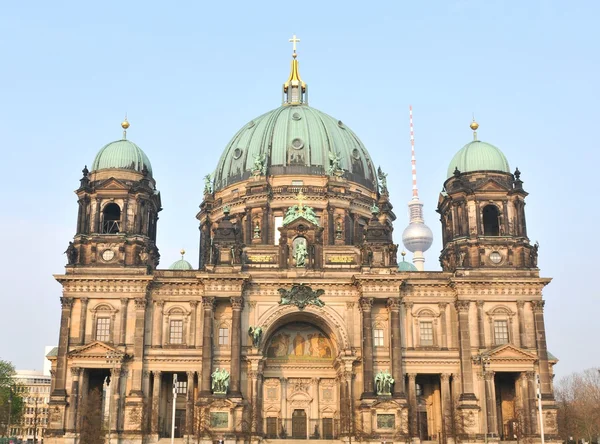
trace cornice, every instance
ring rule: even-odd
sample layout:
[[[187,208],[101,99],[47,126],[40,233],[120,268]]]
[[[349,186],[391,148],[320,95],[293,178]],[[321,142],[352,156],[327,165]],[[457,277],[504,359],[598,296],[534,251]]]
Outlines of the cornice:
[[[119,277],[96,277],[84,276],[54,275],[55,279],[63,286],[64,293],[134,293],[145,293],[152,281],[153,276]]]

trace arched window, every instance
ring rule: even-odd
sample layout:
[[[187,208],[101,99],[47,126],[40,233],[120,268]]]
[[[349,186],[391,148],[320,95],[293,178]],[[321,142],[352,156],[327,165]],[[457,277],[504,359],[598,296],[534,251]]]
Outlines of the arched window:
[[[105,206],[103,210],[102,231],[103,234],[116,234],[120,232],[120,225],[121,211],[120,206],[114,203],[110,203]]]
[[[499,213],[498,208],[494,205],[490,204],[483,207],[483,214],[484,236],[499,236]]]

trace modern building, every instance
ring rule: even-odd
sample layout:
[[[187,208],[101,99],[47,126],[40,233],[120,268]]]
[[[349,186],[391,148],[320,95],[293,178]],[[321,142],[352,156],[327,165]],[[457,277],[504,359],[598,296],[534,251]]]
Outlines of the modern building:
[[[546,347],[542,290],[551,280],[539,276],[537,246],[530,243],[526,227],[524,183],[499,149],[478,139],[473,122],[473,138],[449,162],[448,175],[439,178],[443,271],[421,271],[401,257],[392,238],[395,218],[383,171],[379,176],[374,161],[356,134],[342,121],[308,105],[308,86],[301,78],[295,49],[289,77],[283,86],[283,105],[244,123],[225,148],[213,173],[207,174],[199,212],[200,256],[194,265],[183,258],[168,268],[160,268],[156,232],[162,202],[158,187],[161,167],[154,169],[143,150],[127,138],[128,121],[123,122],[123,137],[102,147],[83,174],[76,192],[79,206],[75,236],[68,249],[65,273],[55,276],[63,289],[59,347],[52,361],[53,380],[48,433],[53,443],[76,443],[82,429],[81,409],[95,389],[108,405],[111,442],[129,443],[154,442],[171,435],[194,442],[326,439],[371,442],[435,441],[440,443],[527,440],[540,443],[542,428],[547,442],[557,439],[551,366],[556,362]],[[413,195],[411,224],[422,224],[406,238],[422,254],[431,244],[417,195]],[[539,412],[536,389],[541,391]]]
[[[49,403],[51,388],[51,377],[43,374],[43,372],[32,370],[18,370],[14,376],[17,389],[24,400],[24,413],[21,422],[11,426],[11,436],[16,437],[24,441],[33,442],[40,442],[44,438],[47,425],[48,403]]]

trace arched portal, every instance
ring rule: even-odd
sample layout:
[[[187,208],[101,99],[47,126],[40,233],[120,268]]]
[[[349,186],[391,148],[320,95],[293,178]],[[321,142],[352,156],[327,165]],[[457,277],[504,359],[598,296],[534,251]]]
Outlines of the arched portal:
[[[262,346],[262,352],[264,359],[262,404],[264,424],[264,430],[268,438],[321,439],[336,439],[339,428],[340,394],[338,375],[338,357],[345,347],[338,339],[339,332],[323,314],[290,307],[266,325],[264,325],[266,334]]]

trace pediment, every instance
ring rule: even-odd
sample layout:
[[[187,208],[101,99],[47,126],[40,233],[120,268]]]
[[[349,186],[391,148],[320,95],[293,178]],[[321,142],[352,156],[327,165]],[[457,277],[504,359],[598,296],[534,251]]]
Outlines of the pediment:
[[[506,344],[491,350],[487,355],[494,361],[535,361],[538,359],[536,355],[517,347],[511,344]]]
[[[299,216],[291,222],[286,225],[283,226],[283,229],[295,229],[302,225],[309,228],[318,227],[318,224],[316,224],[312,221],[309,220],[303,216]]]
[[[95,341],[83,346],[69,352],[67,357],[71,359],[76,358],[97,358],[106,359],[106,355],[110,352],[115,354],[117,357],[117,359],[122,359],[126,356],[124,353],[102,342],[98,341]]]
[[[504,192],[509,191],[506,187],[495,180],[494,179],[490,179],[485,182],[477,187],[475,190],[478,191],[499,191]]]
[[[119,180],[114,178],[110,178],[96,186],[97,189],[106,190],[117,190],[128,191],[129,187],[125,184]]]

